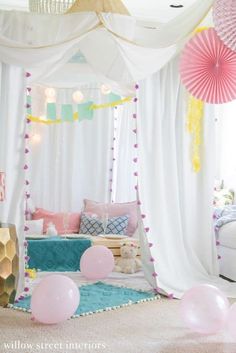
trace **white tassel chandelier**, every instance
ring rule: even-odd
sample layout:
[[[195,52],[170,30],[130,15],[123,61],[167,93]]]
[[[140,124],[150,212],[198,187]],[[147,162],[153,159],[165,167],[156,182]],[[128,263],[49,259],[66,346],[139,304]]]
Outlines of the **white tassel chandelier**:
[[[29,8],[31,12],[41,13],[54,14],[62,14],[67,12],[75,2],[75,0],[29,0]]]
[[[72,13],[93,11],[99,13],[103,12],[116,13],[124,15],[130,15],[127,9],[122,2],[122,0],[29,0],[29,8],[31,12],[54,14]]]

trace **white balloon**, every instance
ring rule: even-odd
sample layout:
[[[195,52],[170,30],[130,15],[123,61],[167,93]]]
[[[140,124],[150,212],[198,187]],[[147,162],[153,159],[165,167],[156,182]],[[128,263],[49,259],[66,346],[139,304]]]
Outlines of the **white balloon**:
[[[82,92],[78,90],[74,92],[73,95],[73,99],[75,103],[79,103],[83,101],[84,100],[84,96]]]
[[[111,87],[108,85],[105,84],[101,85],[101,90],[102,94],[107,95],[111,93]]]
[[[31,143],[35,144],[39,144],[41,142],[42,138],[40,134],[36,133],[32,135],[31,138]]]
[[[55,98],[56,96],[56,92],[54,88],[46,88],[45,91],[45,96],[49,99]]]

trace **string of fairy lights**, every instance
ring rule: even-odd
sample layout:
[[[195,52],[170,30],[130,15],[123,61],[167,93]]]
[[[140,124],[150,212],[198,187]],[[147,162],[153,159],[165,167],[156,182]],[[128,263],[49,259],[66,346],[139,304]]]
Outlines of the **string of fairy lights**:
[[[46,102],[49,103],[55,103],[57,94],[56,89],[51,87],[49,87],[45,89],[44,94],[45,92]],[[83,102],[85,98],[85,95],[83,91],[81,90],[75,90],[72,95],[72,100],[73,98],[74,103],[78,104]],[[100,90],[103,95],[109,95],[111,92],[112,94],[112,88],[110,85],[106,84],[102,84],[100,87]]]

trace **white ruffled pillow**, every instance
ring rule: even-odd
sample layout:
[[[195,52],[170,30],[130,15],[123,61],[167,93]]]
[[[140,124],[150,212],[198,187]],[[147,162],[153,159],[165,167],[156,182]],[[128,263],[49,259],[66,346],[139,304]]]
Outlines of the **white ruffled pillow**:
[[[32,220],[26,221],[25,225],[26,227],[25,234],[28,235],[41,235],[43,234],[43,230],[44,220],[42,219],[38,219],[40,220]]]

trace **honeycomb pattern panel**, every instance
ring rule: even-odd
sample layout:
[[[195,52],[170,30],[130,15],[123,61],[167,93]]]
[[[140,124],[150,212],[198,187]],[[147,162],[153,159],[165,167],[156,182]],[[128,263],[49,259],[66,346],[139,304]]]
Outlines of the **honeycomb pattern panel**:
[[[7,278],[12,272],[12,262],[9,258],[5,257],[4,257],[2,261],[0,263],[1,276],[3,279],[7,279]]]
[[[4,259],[5,255],[5,246],[3,243],[2,244],[0,240],[0,261]]]
[[[7,242],[6,247],[6,255],[9,259],[13,260],[14,257],[16,253],[16,242],[12,239],[11,239]]]
[[[15,298],[18,281],[19,271],[19,256],[18,241],[16,231],[14,226],[10,225],[5,225],[0,223],[0,306],[5,306],[9,303],[13,303]]]
[[[6,245],[6,244],[11,238],[10,234],[9,232],[1,231],[2,230],[4,229],[0,229],[0,234],[1,240],[1,244]]]

